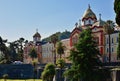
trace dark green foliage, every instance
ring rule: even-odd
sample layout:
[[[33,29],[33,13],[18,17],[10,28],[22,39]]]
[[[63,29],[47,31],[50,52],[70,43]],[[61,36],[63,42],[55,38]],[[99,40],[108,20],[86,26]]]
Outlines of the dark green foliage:
[[[72,60],[72,64],[71,68],[66,71],[65,74],[71,81],[82,81],[80,80],[85,81],[102,81],[101,79],[102,73],[100,74],[101,71],[99,71],[98,67],[101,67],[101,62],[99,56],[100,58],[99,50],[98,50],[96,45],[97,45],[93,39],[92,35],[91,34],[91,30],[89,29],[87,29],[83,31],[80,35],[79,42],[76,44],[75,49],[71,50],[71,52],[69,58],[71,62]]]
[[[23,61],[23,48],[24,44],[28,42],[27,40],[26,40],[22,37],[20,38],[19,39],[12,42],[9,42],[9,48],[11,61],[18,60]]]
[[[70,32],[66,30],[67,31],[63,32],[59,35],[59,39],[61,40],[64,39],[69,38],[71,33]]]
[[[5,43],[7,42],[7,40],[3,40],[1,36],[0,39],[0,51],[3,52],[4,56],[4,59],[3,60],[7,61],[2,63],[6,63],[10,61],[9,52],[8,48]]]
[[[36,48],[32,48],[30,51],[29,55],[32,59],[37,58],[37,53],[35,49]]]
[[[51,35],[51,36],[48,37],[43,39],[42,41],[50,42],[53,37],[53,36],[57,36],[58,37],[58,41],[59,40],[65,39],[70,37],[70,32],[66,30],[65,32],[56,32],[56,33]]]
[[[22,61],[23,61],[23,44],[25,39],[22,37],[20,38],[18,39],[20,40],[17,40],[19,47],[19,53],[18,54],[19,58],[18,59]]]
[[[4,81],[7,81],[8,75],[9,74],[4,74],[3,77]]]
[[[119,37],[118,42],[117,53],[117,58],[120,59],[120,31],[119,33]]]
[[[60,59],[63,53],[64,55],[64,45],[63,47],[62,42],[58,42],[57,44],[57,48],[56,49],[58,55],[59,53],[60,57]]]
[[[115,23],[111,20],[107,20],[106,22],[107,26],[106,32],[108,33],[106,34],[110,34],[114,32]]]
[[[65,60],[63,59],[58,59],[56,63],[57,65],[57,67],[62,68],[63,68],[65,64]]]
[[[53,78],[55,74],[55,68],[54,64],[48,63],[45,67],[43,73],[42,71],[42,75],[41,76],[43,81],[53,81]]]
[[[120,0],[115,0],[114,3],[114,10],[116,14],[116,22],[120,27]]]
[[[59,33],[60,32],[57,33],[50,36],[50,42],[54,43],[55,45],[58,40],[59,42],[59,36],[58,38]]]
[[[16,51],[16,44],[14,42],[10,42],[12,43],[8,43],[10,44],[9,47],[10,56],[10,60],[14,62],[15,60],[19,60],[17,59],[18,55]]]

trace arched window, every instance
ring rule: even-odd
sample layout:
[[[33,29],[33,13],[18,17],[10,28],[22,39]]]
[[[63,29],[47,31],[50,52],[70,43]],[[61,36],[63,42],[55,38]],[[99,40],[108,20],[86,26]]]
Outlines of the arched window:
[[[92,24],[90,19],[88,20],[89,24]]]

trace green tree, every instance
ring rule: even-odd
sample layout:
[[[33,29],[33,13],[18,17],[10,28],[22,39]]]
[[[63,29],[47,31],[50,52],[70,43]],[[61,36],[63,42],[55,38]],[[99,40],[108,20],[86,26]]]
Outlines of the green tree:
[[[33,61],[35,57],[36,59],[37,57],[37,53],[35,49],[36,48],[32,48],[30,51],[29,55],[32,59]]]
[[[59,53],[60,57],[60,59],[63,53],[64,55],[64,45],[63,47],[62,42],[58,42],[57,45],[56,50],[58,55]]]
[[[4,74],[3,77],[4,81],[7,81],[8,75],[9,74]]]
[[[116,14],[116,22],[120,27],[120,0],[115,0],[114,3],[114,10]]]
[[[59,59],[56,61],[57,67],[62,68],[63,68],[65,64],[65,60],[60,58],[61,59]]]
[[[3,40],[2,37],[0,37],[0,50],[4,54],[4,57],[5,59],[2,60],[5,60],[3,61],[4,63],[8,63],[10,61],[10,57],[9,57],[9,50],[8,50],[8,47],[5,44],[7,42],[7,40]],[[5,62],[4,61],[5,61]]]
[[[21,39],[20,37],[18,41],[17,39],[18,49],[18,59],[22,61],[23,61],[23,43],[25,43],[25,40],[22,36]]]
[[[110,33],[111,35],[114,31],[115,24],[114,23],[112,20],[108,20],[106,21],[107,27],[106,25],[107,29],[106,27],[106,33],[108,34],[109,40],[109,49],[112,49],[111,48],[111,39],[110,41],[111,38]],[[109,62],[111,62],[111,51],[109,50]]]
[[[120,31],[119,33],[118,43],[117,52],[117,58],[120,59]]]
[[[56,64],[59,69],[60,67],[60,81],[62,81],[62,68],[64,68],[65,62],[65,60],[60,58],[61,59],[57,59]]]
[[[111,20],[107,20],[106,22],[107,26],[106,31],[107,34],[110,34],[114,32],[115,23]]]
[[[10,60],[13,61],[18,60],[17,57],[18,59],[18,55],[16,49],[17,51],[17,46],[15,42],[9,42],[9,46],[8,46],[10,54]]]
[[[45,67],[43,73],[42,71],[42,75],[41,76],[43,81],[53,81],[53,78],[55,74],[55,68],[54,64],[50,63],[48,63]]]
[[[92,35],[91,36],[91,31],[88,27],[88,29],[84,30],[83,31],[80,35],[79,42],[76,44],[75,49],[71,50],[69,58],[72,63],[72,64],[71,68],[66,71],[65,72],[64,74],[72,81],[82,81],[80,80],[85,81],[104,81],[100,79],[103,79],[101,78],[99,69],[94,68],[97,66],[97,67],[101,67],[100,55],[99,50],[98,50],[96,42],[94,41]]]
[[[54,65],[56,62],[56,49],[55,51],[56,48],[56,44],[59,39],[58,40],[58,35],[57,34],[53,34],[50,38],[51,38],[51,41],[54,45],[55,50],[54,48],[53,52],[54,50]]]

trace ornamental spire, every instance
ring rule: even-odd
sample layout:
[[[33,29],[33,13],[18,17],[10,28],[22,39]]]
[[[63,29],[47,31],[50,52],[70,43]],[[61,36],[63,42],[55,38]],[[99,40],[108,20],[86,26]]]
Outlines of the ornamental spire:
[[[77,29],[78,24],[76,21],[75,26]]]
[[[37,27],[36,32],[38,32],[38,28]]]
[[[81,26],[81,20],[79,18],[79,26]]]
[[[91,8],[89,3],[88,6],[89,10]]]
[[[99,14],[99,20],[101,20],[101,14]]]

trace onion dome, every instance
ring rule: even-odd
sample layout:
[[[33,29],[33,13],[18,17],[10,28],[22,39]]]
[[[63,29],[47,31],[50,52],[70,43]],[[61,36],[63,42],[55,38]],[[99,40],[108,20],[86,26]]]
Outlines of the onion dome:
[[[32,36],[35,37],[41,37],[41,35],[37,32]]]
[[[33,41],[36,42],[40,41],[41,37],[42,36],[38,33],[38,29],[35,34],[33,36]]]
[[[87,10],[86,10],[82,18],[82,22],[84,19],[92,18],[90,19],[96,19],[97,20],[95,13],[91,10],[90,5],[89,6]]]

